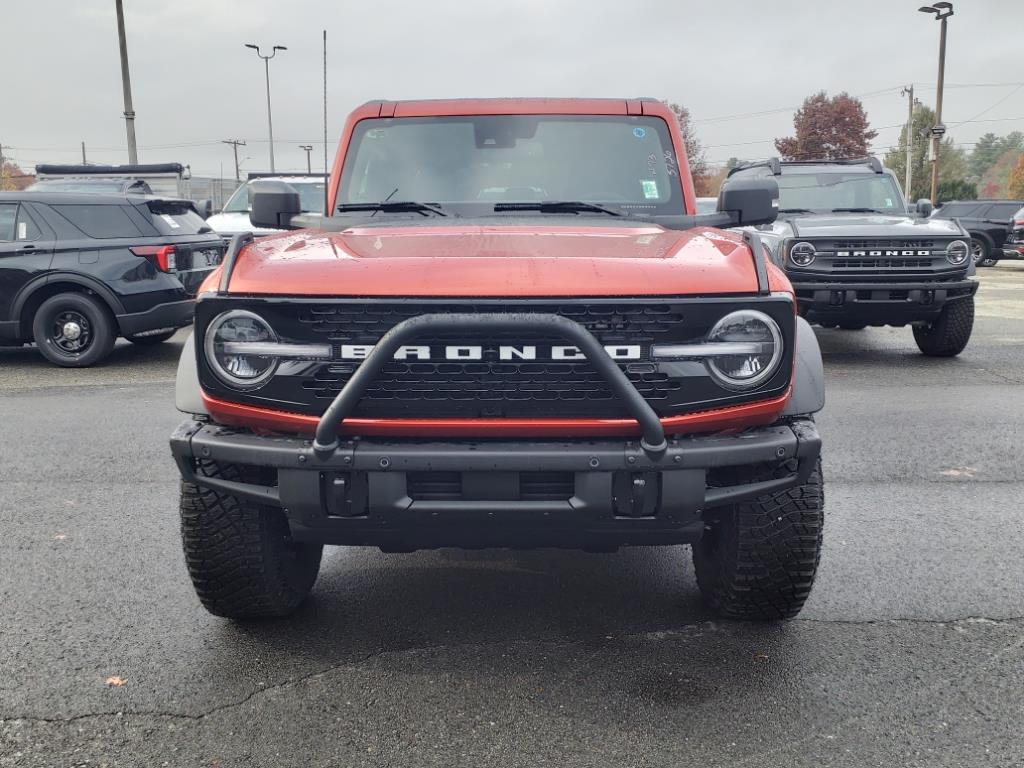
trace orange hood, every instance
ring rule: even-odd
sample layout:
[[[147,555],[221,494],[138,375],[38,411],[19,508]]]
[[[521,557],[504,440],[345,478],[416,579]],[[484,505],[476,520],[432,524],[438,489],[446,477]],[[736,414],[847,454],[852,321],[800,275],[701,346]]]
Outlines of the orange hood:
[[[613,226],[574,225],[541,226],[446,223],[426,226],[361,226],[334,233],[306,229],[263,238],[242,251],[230,281],[230,293],[311,296],[498,297],[693,295],[756,292],[758,282],[749,249],[736,234],[705,228],[682,231],[666,230],[657,225]],[[784,275],[769,263],[769,284],[772,290],[792,290]],[[206,286],[214,286],[220,275],[212,275]]]

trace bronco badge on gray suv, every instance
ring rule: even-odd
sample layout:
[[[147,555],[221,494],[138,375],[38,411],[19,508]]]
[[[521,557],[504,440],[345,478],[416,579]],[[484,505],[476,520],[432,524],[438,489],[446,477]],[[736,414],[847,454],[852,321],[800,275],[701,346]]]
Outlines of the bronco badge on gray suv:
[[[722,188],[738,180],[772,176],[779,184],[779,217],[775,223],[756,228],[772,259],[785,270],[795,289],[800,315],[825,327],[859,330],[869,325],[912,326],[917,346],[929,356],[956,356],[966,347],[973,327],[975,282],[968,235],[955,220],[927,219],[932,207],[928,201],[919,201],[913,211],[908,207],[895,176],[875,158],[859,160],[783,161],[775,159],[734,168]]]

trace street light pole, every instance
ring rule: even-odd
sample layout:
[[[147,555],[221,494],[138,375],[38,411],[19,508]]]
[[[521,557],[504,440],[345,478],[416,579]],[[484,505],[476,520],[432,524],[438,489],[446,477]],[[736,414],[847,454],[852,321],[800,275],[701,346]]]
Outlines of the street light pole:
[[[307,173],[311,173],[311,156],[310,154],[313,149],[313,145],[299,145],[299,148],[306,152],[307,160]]]
[[[911,84],[901,91],[901,95],[906,95],[908,98],[908,118],[906,132],[906,157],[905,180],[904,194],[908,201],[911,197],[912,169],[913,143],[912,145],[913,131],[912,127],[914,103],[914,86]]]
[[[275,173],[274,147],[271,102],[269,72],[269,62],[276,54],[280,50],[288,50],[285,46],[273,45],[270,55],[263,55],[260,50],[259,46],[254,44],[245,44],[245,47],[255,50],[258,56],[264,61],[265,67],[267,109],[268,115],[269,151],[270,169],[271,173]]]
[[[917,9],[921,12],[934,14],[936,19],[940,22],[940,37],[937,88],[936,103],[936,125],[932,128],[931,137],[931,200],[933,205],[937,204],[938,168],[938,157],[941,138],[945,132],[945,127],[942,122],[942,113],[947,25],[948,18],[954,14],[952,2],[937,2],[930,6],[924,6]]]
[[[115,5],[118,30],[124,106],[124,115],[126,127],[129,160],[130,164],[138,164],[136,139],[134,123],[135,113],[133,109],[127,52],[123,7],[123,0],[115,0]]]

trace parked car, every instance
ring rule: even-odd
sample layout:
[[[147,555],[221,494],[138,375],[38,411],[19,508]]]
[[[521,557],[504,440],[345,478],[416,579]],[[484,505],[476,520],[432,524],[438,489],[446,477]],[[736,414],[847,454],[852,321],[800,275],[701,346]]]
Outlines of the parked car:
[[[707,229],[773,221],[778,187],[773,178],[755,179],[721,193],[720,212],[697,215],[682,137],[673,111],[654,99],[483,99],[365,104],[349,116],[339,153],[347,160],[329,188],[330,214],[303,231],[246,243],[239,237],[197,303],[195,332],[183,351],[176,386],[176,405],[190,415],[170,439],[181,476],[180,520],[186,562],[198,597],[211,613],[234,618],[281,616],[296,610],[317,579],[323,545],[378,546],[390,552],[449,546],[563,547],[610,551],[620,546],[692,544],[697,583],[712,610],[730,618],[778,620],[796,616],[810,593],[822,545],[823,495],[819,437],[812,417],[824,404],[822,361],[813,330],[795,311],[792,289],[783,273],[768,263],[758,235]],[[299,193],[280,181],[262,181],[253,197],[252,221],[259,227],[303,227]]]
[[[976,266],[993,266],[1004,256],[1003,248],[1011,228],[1014,215],[1024,204],[1022,200],[976,200],[972,201],[952,201],[945,203],[931,214],[934,219],[956,219],[970,235],[972,255]]]
[[[696,209],[699,214],[716,212],[718,199],[717,197],[698,197],[696,200]]]
[[[277,175],[254,173],[249,175],[248,180],[236,189],[220,212],[212,215],[207,219],[207,223],[228,242],[234,234],[250,232],[257,236],[265,236],[281,230],[275,228],[255,227],[251,222],[249,216],[252,205],[253,185],[257,180],[270,179],[286,182],[299,193],[303,213],[322,214],[324,209],[325,179],[324,174],[301,174]]]
[[[40,180],[27,187],[25,191],[58,192],[67,192],[93,194],[136,194],[153,195],[153,190],[144,179],[91,177],[92,178],[48,178]]]
[[[1007,258],[1020,259],[1024,258],[1024,206],[1014,214],[1010,232],[1003,249],[1003,257]]]
[[[733,168],[722,189],[761,178],[775,178],[779,185],[779,217],[773,224],[756,229],[775,260],[792,281],[801,315],[825,327],[858,330],[870,325],[911,326],[919,350],[928,356],[953,356],[964,350],[973,329],[975,282],[967,232],[955,221],[927,218],[932,206],[928,200],[919,201],[912,212],[893,173],[874,158],[844,160],[782,161],[774,159]]]
[[[149,196],[85,194],[22,191],[0,193],[0,343],[9,346],[35,342],[41,353],[55,365],[80,368],[97,363],[109,354],[118,335],[140,345],[154,345],[171,337],[177,329],[192,323],[196,290],[204,278],[221,262],[224,244],[199,215],[190,201]]]

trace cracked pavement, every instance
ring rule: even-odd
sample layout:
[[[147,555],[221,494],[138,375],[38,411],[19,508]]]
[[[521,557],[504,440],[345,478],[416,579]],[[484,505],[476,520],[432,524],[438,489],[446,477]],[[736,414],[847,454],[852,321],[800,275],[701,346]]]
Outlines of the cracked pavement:
[[[540,766],[1020,766],[1024,761],[1019,719],[1024,703],[1024,525],[1020,522],[1024,480],[1018,457],[1024,425],[1024,263],[1007,262],[983,273],[975,337],[958,360],[920,358],[907,329],[819,331],[829,379],[828,407],[818,420],[825,444],[827,510],[824,554],[816,588],[801,618],[779,626],[718,622],[701,607],[686,549],[637,549],[606,555],[551,551],[446,551],[388,555],[369,550],[329,548],[311,601],[289,621],[238,625],[205,614],[188,584],[177,535],[176,476],[165,439],[180,417],[172,406],[174,360],[184,335],[158,349],[137,349],[121,342],[110,364],[84,372],[48,368],[33,350],[0,350],[0,601],[0,766]]]

